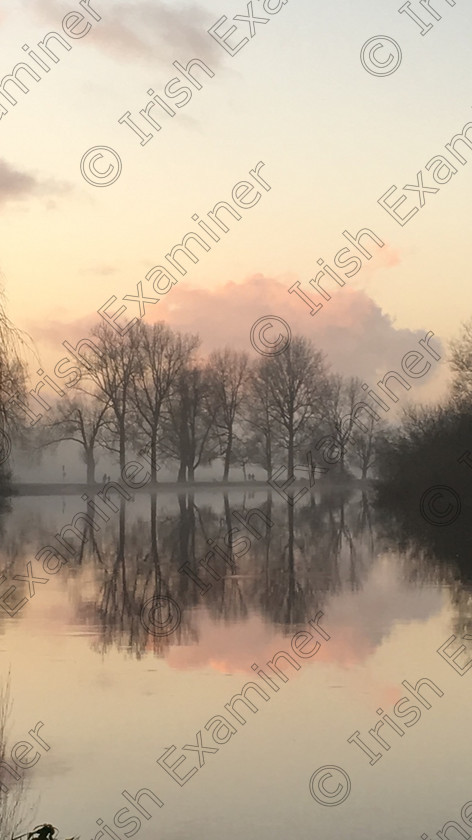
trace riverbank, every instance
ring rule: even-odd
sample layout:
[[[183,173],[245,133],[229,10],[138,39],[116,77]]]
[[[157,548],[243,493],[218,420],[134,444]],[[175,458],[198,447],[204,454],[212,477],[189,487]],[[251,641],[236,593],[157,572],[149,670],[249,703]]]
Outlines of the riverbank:
[[[102,484],[91,485],[76,483],[13,483],[8,487],[0,488],[0,496],[73,496],[93,492],[98,493],[103,488]],[[267,481],[236,481],[224,482],[216,480],[210,481],[197,481],[192,483],[174,482],[158,482],[153,489],[149,484],[141,488],[133,489],[134,493],[167,492],[167,491],[188,492],[195,490],[221,489],[248,490],[274,489],[269,487]],[[372,486],[372,482],[353,478],[342,482],[335,482],[323,479],[316,483],[315,487],[322,486],[368,487]],[[292,487],[304,487],[306,482],[302,479],[294,481]]]

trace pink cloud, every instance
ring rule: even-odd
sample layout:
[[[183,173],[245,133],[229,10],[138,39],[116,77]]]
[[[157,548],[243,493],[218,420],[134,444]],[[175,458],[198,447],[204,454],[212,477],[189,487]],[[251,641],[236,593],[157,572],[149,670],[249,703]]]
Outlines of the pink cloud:
[[[250,342],[251,327],[260,317],[279,316],[287,322],[293,335],[302,335],[312,340],[316,347],[324,352],[332,371],[367,379],[384,374],[391,369],[398,369],[405,353],[418,347],[418,342],[429,329],[428,323],[420,324],[417,330],[396,328],[392,318],[363,290],[350,286],[330,288],[331,299],[325,302],[306,281],[300,286],[315,302],[323,302],[323,308],[311,317],[309,307],[295,293],[289,294],[288,290],[296,280],[296,276],[267,277],[261,274],[255,274],[240,282],[229,281],[213,288],[189,288],[184,278],[154,305],[147,304],[145,320],[149,323],[163,321],[184,332],[198,333],[202,339],[202,355],[225,346],[255,354]],[[68,322],[59,309],[48,322],[29,324],[27,328],[35,340],[46,346],[48,359],[55,344],[56,361],[66,354],[60,344],[66,339],[73,344],[90,334],[90,329],[100,321],[98,313]],[[137,304],[124,301],[129,310],[122,316],[122,323],[139,315]],[[386,269],[398,263],[398,255],[392,251],[385,256],[384,265]],[[434,345],[442,357],[441,341],[436,337]],[[135,294],[131,284],[128,293]]]
[[[344,374],[365,377],[397,367],[406,351],[414,348],[428,329],[428,324],[420,325],[418,330],[397,329],[392,320],[365,291],[347,286],[330,290],[331,300],[325,302],[308,283],[301,283],[301,289],[316,303],[323,302],[323,308],[311,317],[310,309],[295,293],[289,294],[288,290],[295,280],[295,276],[271,277],[256,274],[239,283],[231,281],[212,289],[189,289],[182,281],[150,311],[150,319],[166,321],[176,328],[200,334],[204,353],[225,345],[251,352],[250,335],[251,327],[259,317],[274,315],[281,317],[288,323],[293,334],[304,335],[325,353],[334,370]],[[391,251],[385,258],[384,268],[398,264],[398,255]],[[439,347],[441,342],[437,339],[435,346]]]

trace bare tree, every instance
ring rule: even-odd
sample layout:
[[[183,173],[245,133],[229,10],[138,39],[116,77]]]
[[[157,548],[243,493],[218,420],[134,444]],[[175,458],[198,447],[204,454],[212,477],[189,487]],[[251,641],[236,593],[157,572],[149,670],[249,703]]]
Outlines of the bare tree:
[[[178,481],[194,481],[195,471],[200,464],[211,461],[215,456],[215,452],[211,437],[214,424],[214,407],[210,408],[208,397],[209,391],[209,378],[208,371],[197,364],[192,364],[180,374],[174,396],[167,401],[166,410],[164,440],[161,447],[165,454],[179,461]]]
[[[27,347],[31,349],[28,337],[14,326],[8,317],[5,308],[2,290],[0,288],[0,455],[4,456],[5,442],[4,435],[20,437],[24,427],[24,416],[17,399],[26,400],[26,366],[21,351]],[[0,460],[0,483],[5,474],[2,456]]]
[[[254,462],[260,464],[267,472],[268,480],[272,477],[274,452],[275,448],[275,421],[272,408],[270,378],[271,366],[261,359],[253,365],[248,386],[248,401],[247,422],[252,432],[253,444],[250,448]]]
[[[450,344],[451,354],[451,365],[454,375],[452,385],[452,397],[455,402],[470,405],[472,404],[472,319],[470,319],[462,325],[462,332],[458,339],[453,340]]]
[[[100,435],[106,424],[110,401],[106,399],[99,400],[77,396],[72,399],[64,400],[57,405],[54,416],[49,424],[45,428],[45,439],[41,446],[48,446],[69,441],[77,443],[81,446],[83,459],[86,465],[87,483],[92,486],[95,482],[96,454],[96,447],[100,440]]]
[[[246,467],[250,464],[258,464],[261,460],[261,442],[257,435],[251,432],[252,431],[245,426],[240,429],[238,428],[234,434],[232,450],[232,464],[236,465],[242,469],[245,482],[247,479],[247,474]]]
[[[84,381],[90,380],[96,388],[96,398],[104,405],[109,406],[110,416],[106,424],[109,435],[108,439],[104,438],[104,444],[112,451],[119,452],[120,471],[124,469],[126,461],[127,428],[133,379],[136,369],[136,333],[132,329],[124,336],[120,335],[107,323],[99,325],[92,330],[92,335],[95,339],[100,353],[88,362],[86,375]]]
[[[223,481],[228,480],[234,440],[234,426],[245,397],[245,390],[249,376],[249,363],[247,354],[234,351],[227,347],[223,351],[216,351],[211,354],[208,361],[208,365],[210,389],[209,393],[210,411],[215,417],[215,430],[224,462]]]
[[[330,375],[329,380],[329,386],[326,390],[323,406],[324,422],[327,426],[330,434],[334,439],[339,448],[341,473],[345,474],[345,462],[346,446],[352,434],[356,417],[353,412],[356,405],[361,400],[363,393],[360,379],[352,377],[346,380],[341,375]]]
[[[151,482],[155,483],[157,472],[157,455],[159,434],[163,410],[167,400],[171,400],[176,389],[182,373],[188,364],[199,343],[198,336],[183,336],[174,332],[162,322],[151,326],[140,323],[136,329],[137,340],[135,373],[133,379],[133,404],[136,412],[138,425],[144,433],[150,445],[151,465]]]
[[[352,432],[350,440],[351,446],[351,457],[356,466],[360,467],[362,480],[366,480],[369,472],[375,465],[377,461],[377,440],[382,431],[384,424],[383,420],[376,421],[373,417],[369,417],[363,422],[364,428],[356,427]]]
[[[287,454],[287,468],[289,477],[294,475],[295,452],[309,441],[312,425],[322,417],[322,407],[328,385],[326,368],[323,356],[308,340],[302,337],[294,337],[288,347],[281,354],[265,359],[263,375],[269,384],[270,394],[270,411],[275,427],[278,443]]]

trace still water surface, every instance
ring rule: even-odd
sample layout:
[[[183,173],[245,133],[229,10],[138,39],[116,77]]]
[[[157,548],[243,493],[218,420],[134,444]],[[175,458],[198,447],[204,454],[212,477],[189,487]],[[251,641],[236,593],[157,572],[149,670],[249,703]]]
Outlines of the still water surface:
[[[65,835],[101,840],[97,819],[112,827],[119,840],[126,836],[232,840],[243,836],[274,840],[296,834],[297,838],[419,838],[423,832],[433,837],[448,820],[459,820],[461,806],[472,797],[470,782],[470,672],[461,677],[436,651],[449,636],[471,632],[470,588],[447,562],[440,566],[419,547],[398,541],[393,524],[377,514],[364,494],[317,494],[292,508],[262,491],[197,491],[192,495],[138,495],[104,522],[96,518],[97,529],[59,573],[35,588],[34,598],[12,619],[1,613],[0,666],[4,675],[10,666],[14,701],[9,742],[21,741],[38,721],[45,723],[41,734],[51,748],[26,775],[35,812],[22,830],[50,821]],[[85,505],[80,496],[15,498],[0,518],[0,567],[10,580],[32,560],[35,575],[43,574],[35,555]],[[269,701],[252,696],[258,713],[245,709],[243,726],[224,707],[248,680],[265,687],[250,667],[255,663],[275,679],[266,664],[280,651],[290,653],[300,669],[280,664],[286,680],[276,679]],[[338,765],[351,777],[351,795],[340,805],[329,807],[316,803],[308,790],[312,773],[323,765]],[[181,611],[181,625],[168,636],[154,635],[141,622],[144,605],[155,596],[172,598]],[[402,680],[414,685],[427,676],[444,694],[423,690],[432,705],[409,727],[391,710],[405,693]],[[119,828],[113,817],[128,804],[121,792],[133,795],[142,788],[151,790],[164,807],[140,800],[151,816]],[[321,626],[331,638],[313,635],[321,644],[315,656],[296,658],[290,644],[295,632],[307,629],[322,610]],[[213,577],[197,563],[210,551],[208,540],[224,551],[232,533],[236,566],[233,572],[218,555],[212,557]],[[196,765],[199,769],[182,788],[156,761],[173,744],[169,765],[182,754],[181,776]],[[204,725],[217,715],[225,715],[236,731],[218,747]],[[391,749],[379,746],[367,733],[379,721],[378,708],[395,718],[403,736],[385,725],[380,733]],[[372,766],[367,755],[347,738],[357,731],[382,757]],[[267,528],[257,513],[246,529],[238,518],[256,507],[273,526]],[[181,748],[195,744],[200,730],[203,746],[219,750],[202,754]],[[201,583],[178,570],[184,565]]]

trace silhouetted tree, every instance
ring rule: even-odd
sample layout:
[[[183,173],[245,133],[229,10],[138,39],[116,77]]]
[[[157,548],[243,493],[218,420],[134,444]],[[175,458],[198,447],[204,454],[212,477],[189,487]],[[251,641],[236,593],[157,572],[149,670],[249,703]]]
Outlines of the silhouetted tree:
[[[50,422],[45,428],[45,439],[42,445],[49,446],[68,441],[77,443],[81,446],[83,459],[86,465],[87,484],[91,485],[95,483],[96,453],[96,447],[100,440],[100,435],[106,423],[110,404],[109,400],[105,399],[99,401],[78,395],[73,398],[64,399],[57,404],[54,415]]]
[[[126,449],[130,402],[134,378],[136,374],[137,334],[133,328],[124,335],[120,335],[107,323],[97,325],[92,331],[92,335],[100,352],[92,358],[85,378],[93,382],[97,399],[110,408],[110,418],[105,425],[109,433],[108,440],[104,438],[105,445],[113,451],[118,452],[121,472],[126,464]]]
[[[378,443],[384,427],[383,419],[377,421],[372,417],[367,417],[362,421],[364,428],[357,426],[353,429],[350,436],[349,453],[349,461],[359,468],[361,472],[361,479],[366,480],[369,472],[376,466],[378,454]]]
[[[136,326],[136,359],[135,370],[132,380],[133,389],[132,394],[138,425],[149,442],[151,461],[151,482],[155,484],[157,471],[157,453],[159,436],[164,407],[167,401],[171,402],[178,389],[179,381],[199,343],[197,336],[183,336],[174,332],[162,322],[151,326],[140,323]]]
[[[276,438],[275,434],[276,424],[275,414],[272,404],[272,393],[270,381],[271,366],[266,359],[259,359],[252,365],[248,387],[247,412],[246,418],[248,428],[248,435],[251,441],[251,458],[252,462],[260,465],[266,470],[268,479],[272,478],[274,459],[276,455]]]
[[[180,374],[173,398],[167,401],[164,437],[161,448],[165,455],[175,458],[179,463],[178,482],[194,481],[195,471],[199,465],[210,461],[216,454],[215,446],[212,444],[211,433],[213,429],[216,406],[210,406],[208,398],[209,390],[209,371],[198,364],[192,364]]]
[[[235,424],[244,401],[249,375],[249,368],[248,357],[246,353],[240,353],[226,348],[222,351],[216,351],[211,354],[208,361],[209,405],[209,413],[214,417],[215,431],[224,461],[223,480],[228,480],[235,434]]]
[[[340,460],[340,470],[343,475],[346,471],[345,463],[346,455],[346,449],[354,429],[355,419],[353,412],[354,407],[361,400],[363,393],[360,380],[352,377],[346,380],[341,375],[330,375],[323,401],[323,425],[327,426],[329,433],[333,438],[339,448]]]
[[[26,366],[21,354],[21,349],[27,345],[24,334],[17,329],[9,319],[5,309],[3,293],[0,288],[0,488],[10,476],[7,466],[7,462],[12,439],[21,440],[24,424],[24,414],[18,401],[26,402]]]
[[[453,340],[450,344],[451,354],[450,361],[453,373],[452,389],[452,397],[455,402],[459,404],[466,405],[470,408],[472,405],[472,319],[470,319],[462,325],[462,331],[458,339]]]
[[[269,384],[270,402],[270,413],[274,423],[276,437],[281,448],[286,451],[288,476],[292,476],[294,472],[295,452],[310,440],[310,429],[322,420],[323,412],[323,403],[327,393],[328,383],[326,367],[322,353],[315,349],[311,342],[302,337],[294,337],[289,345],[282,353],[267,358],[264,363],[264,376]]]

